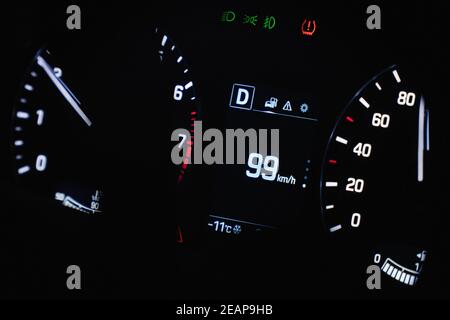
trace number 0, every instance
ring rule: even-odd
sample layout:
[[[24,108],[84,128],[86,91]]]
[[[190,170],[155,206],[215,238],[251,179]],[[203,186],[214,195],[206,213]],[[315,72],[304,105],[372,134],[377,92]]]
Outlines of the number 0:
[[[44,155],[39,155],[36,160],[36,170],[40,172],[42,172],[46,170],[47,164],[47,157]]]
[[[374,257],[374,262],[377,264],[381,262],[381,256],[380,254],[376,254]]]
[[[361,215],[358,213],[354,213],[352,216],[351,222],[351,226],[354,228],[358,228],[360,226],[361,220]]]

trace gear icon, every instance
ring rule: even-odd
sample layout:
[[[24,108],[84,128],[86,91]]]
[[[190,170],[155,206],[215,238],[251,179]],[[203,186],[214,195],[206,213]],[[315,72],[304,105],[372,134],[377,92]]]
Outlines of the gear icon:
[[[309,111],[309,106],[305,103],[300,106],[300,111],[303,113],[305,113]]]

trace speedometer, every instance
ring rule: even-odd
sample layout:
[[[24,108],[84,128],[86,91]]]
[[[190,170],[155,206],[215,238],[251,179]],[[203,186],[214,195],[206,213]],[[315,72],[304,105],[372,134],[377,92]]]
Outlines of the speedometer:
[[[358,243],[367,264],[377,264],[386,276],[400,286],[414,286],[418,280],[427,255],[426,244],[423,235],[426,228],[426,205],[429,201],[427,179],[429,165],[430,137],[430,110],[426,102],[426,97],[414,83],[407,71],[397,66],[392,66],[369,81],[353,98],[338,121],[331,136],[324,161],[321,182],[322,211],[327,230],[335,237],[346,237],[349,243]]]

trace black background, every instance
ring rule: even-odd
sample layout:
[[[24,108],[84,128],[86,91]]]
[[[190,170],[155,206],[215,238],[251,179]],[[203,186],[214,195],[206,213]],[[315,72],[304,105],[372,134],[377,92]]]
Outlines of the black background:
[[[447,5],[436,1],[378,2],[382,10],[382,31],[369,31],[366,27],[366,9],[370,2],[357,2],[256,5],[232,4],[168,6],[131,3],[81,2],[83,24],[81,31],[67,31],[66,26],[66,2],[20,2],[4,11],[11,20],[3,41],[8,63],[2,76],[5,81],[0,118],[1,142],[1,168],[2,202],[0,231],[1,273],[4,281],[0,289],[0,297],[15,298],[276,298],[355,297],[448,297],[449,280],[445,276],[449,263],[448,211],[445,207],[448,136],[446,122],[449,86]],[[360,291],[353,281],[364,279],[364,272],[352,257],[350,247],[336,244],[327,237],[320,216],[319,186],[320,162],[332,129],[339,115],[358,89],[373,76],[385,68],[398,62],[416,72],[417,80],[430,98],[433,109],[433,167],[441,177],[434,182],[435,200],[429,204],[430,218],[435,221],[436,229],[430,234],[436,258],[430,260],[429,272],[414,292],[372,293]],[[166,106],[168,98],[160,95],[165,80],[157,64],[156,41],[151,34],[155,25],[161,25],[181,49],[193,71],[197,94],[201,97],[205,127],[225,127],[225,112],[232,83],[261,82],[269,86],[294,88],[298,86],[319,108],[320,127],[313,141],[316,160],[313,172],[315,189],[308,201],[308,211],[301,221],[304,231],[294,229],[270,239],[250,239],[244,243],[211,238],[204,230],[212,189],[221,167],[195,167],[186,185],[178,189],[166,178],[168,129],[167,108],[148,109],[149,99],[157,106]],[[74,57],[70,67],[79,70],[86,96],[105,117],[104,134],[106,147],[105,174],[109,179],[110,211],[103,216],[85,217],[66,212],[29,192],[24,195],[14,182],[9,134],[12,109],[20,82],[35,53],[43,44],[52,43],[80,43],[82,57]],[[226,8],[237,12],[277,16],[277,28],[270,31],[220,23],[220,16]],[[83,290],[76,293],[67,291],[65,268],[76,263],[83,269]],[[299,27],[304,17],[317,18],[318,30],[315,38],[307,39],[299,36]],[[172,235],[175,216],[186,227],[185,244],[174,248]],[[86,69],[84,61],[98,61],[98,70]],[[135,117],[135,109],[147,117]],[[135,169],[143,164],[144,172]],[[305,262],[314,267],[304,269]]]

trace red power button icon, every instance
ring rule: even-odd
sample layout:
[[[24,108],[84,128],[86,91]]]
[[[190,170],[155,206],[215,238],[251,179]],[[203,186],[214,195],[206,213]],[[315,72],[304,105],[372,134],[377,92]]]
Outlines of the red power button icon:
[[[301,31],[303,35],[308,36],[313,36],[316,31],[317,27],[316,21],[314,20],[305,19],[303,23],[302,24]]]

